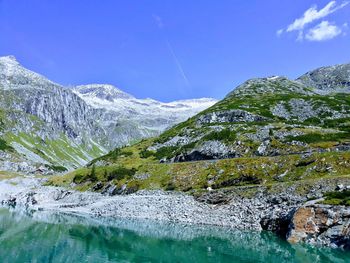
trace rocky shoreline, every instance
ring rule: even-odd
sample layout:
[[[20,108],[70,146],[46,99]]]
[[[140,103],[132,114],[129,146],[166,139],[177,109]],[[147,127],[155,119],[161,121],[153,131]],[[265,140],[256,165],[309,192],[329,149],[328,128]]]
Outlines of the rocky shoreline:
[[[235,229],[254,230],[268,230],[276,233],[293,243],[298,242],[350,249],[350,208],[343,206],[333,206],[317,204],[309,199],[320,199],[325,192],[335,190],[338,185],[350,185],[350,178],[335,178],[306,182],[301,182],[291,185],[283,184],[272,186],[250,186],[207,192],[193,196],[178,192],[168,192],[157,190],[144,190],[128,195],[120,195],[108,196],[91,192],[79,192],[58,187],[42,186],[45,179],[40,179],[33,177],[18,177],[0,181],[0,202],[3,206],[22,207],[32,210],[60,212],[68,214],[76,214],[87,215],[99,218],[116,218],[147,219],[175,223],[222,226]]]

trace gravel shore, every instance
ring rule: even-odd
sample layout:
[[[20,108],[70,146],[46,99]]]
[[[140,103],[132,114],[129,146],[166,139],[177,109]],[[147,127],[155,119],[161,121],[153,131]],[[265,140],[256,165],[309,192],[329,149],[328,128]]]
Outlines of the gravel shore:
[[[238,212],[232,203],[227,204],[215,205],[197,201],[192,196],[177,192],[153,191],[140,191],[134,194],[128,195],[105,196],[98,193],[88,192],[80,192],[57,187],[42,186],[42,179],[32,178],[13,178],[15,179],[4,180],[0,182],[0,202],[4,205],[19,206],[34,210],[52,211],[73,214],[78,214],[112,218],[124,218],[147,219],[159,221],[187,223],[188,224],[201,224],[223,226],[241,229],[251,229],[262,230],[257,216],[252,213],[250,218],[246,218],[245,222],[242,222],[243,211]]]
[[[324,192],[333,191],[340,185],[350,186],[350,178],[338,178],[315,181],[310,181],[308,188],[305,181],[289,185],[280,185],[272,191],[265,186],[257,186],[253,188],[249,186],[217,191],[209,191],[196,198],[184,193],[174,192],[142,190],[130,195],[118,195],[110,196],[92,192],[80,192],[57,187],[43,186],[45,180],[32,177],[19,177],[0,181],[0,205],[23,208],[33,211],[40,211],[92,217],[99,221],[114,219],[147,220],[154,222],[177,223],[193,226],[205,225],[220,226],[230,229],[251,230],[268,230],[279,234],[292,242],[304,242],[312,244],[350,249],[350,244],[348,230],[350,226],[350,208],[346,207],[317,204],[307,199],[321,199]],[[302,185],[305,192],[299,193],[297,189]],[[246,194],[253,190],[253,195]],[[310,221],[313,227],[310,228]]]

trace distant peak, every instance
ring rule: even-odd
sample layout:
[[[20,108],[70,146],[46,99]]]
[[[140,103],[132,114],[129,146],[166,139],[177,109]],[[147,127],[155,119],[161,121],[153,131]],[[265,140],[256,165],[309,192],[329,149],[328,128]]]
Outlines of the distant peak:
[[[134,97],[112,85],[108,84],[90,84],[86,85],[81,85],[74,88],[73,90],[77,93],[83,96],[88,97],[93,97],[104,100],[113,101],[116,99],[130,99],[134,98]]]
[[[5,57],[7,57],[7,58],[12,60],[17,61],[16,57],[14,55],[10,55]]]
[[[315,88],[318,93],[324,94],[336,92],[342,92],[350,93],[350,64],[339,64],[337,65],[317,68],[317,69],[310,71],[303,75],[298,78],[297,81],[309,87]]]
[[[275,80],[280,78],[280,76],[271,76],[266,78],[269,80]]]
[[[7,62],[14,63],[14,62],[18,64],[18,62],[15,56],[11,55],[7,55],[9,56],[4,56],[0,57],[0,60],[4,62]]]

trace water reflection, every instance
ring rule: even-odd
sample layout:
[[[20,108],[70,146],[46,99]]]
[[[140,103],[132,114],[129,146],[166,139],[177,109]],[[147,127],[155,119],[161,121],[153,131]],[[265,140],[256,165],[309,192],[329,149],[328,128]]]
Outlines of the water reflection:
[[[41,212],[29,213],[15,210],[11,212],[5,209],[0,209],[0,256],[1,262],[111,262],[214,262],[303,262],[350,262],[350,253],[323,248],[314,248],[307,246],[292,246],[274,235],[266,232],[261,233],[236,231],[222,228],[202,226],[192,226],[177,224],[167,224],[156,222],[140,220],[107,220]]]

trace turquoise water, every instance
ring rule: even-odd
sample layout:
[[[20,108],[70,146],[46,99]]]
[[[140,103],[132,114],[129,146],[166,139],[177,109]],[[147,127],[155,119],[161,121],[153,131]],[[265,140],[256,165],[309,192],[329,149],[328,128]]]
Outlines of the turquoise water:
[[[30,213],[0,209],[0,263],[32,262],[36,263],[47,262],[175,262],[183,263],[210,262],[218,263],[223,262],[267,262],[271,263],[294,262],[311,263],[322,262],[350,262],[350,253],[336,250],[297,245],[293,246],[271,234],[266,232],[261,233],[253,232],[230,231],[222,228],[167,224],[148,221],[132,220],[105,220],[64,215],[50,214],[42,212]]]

